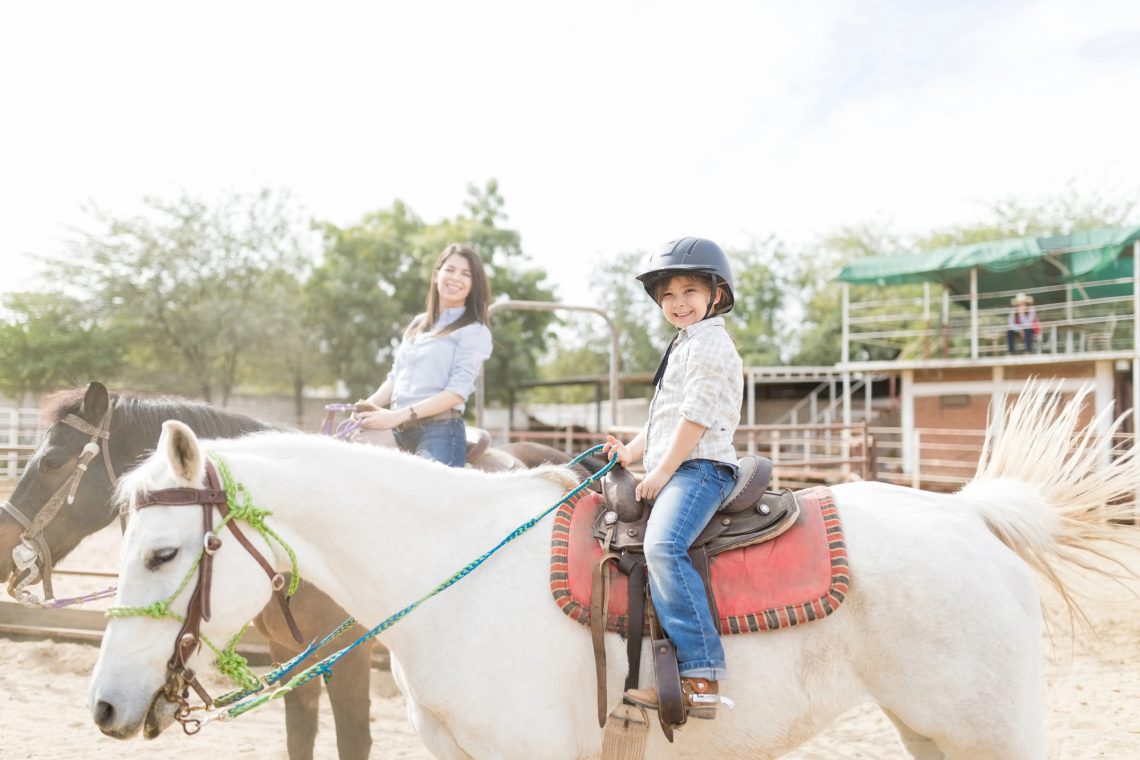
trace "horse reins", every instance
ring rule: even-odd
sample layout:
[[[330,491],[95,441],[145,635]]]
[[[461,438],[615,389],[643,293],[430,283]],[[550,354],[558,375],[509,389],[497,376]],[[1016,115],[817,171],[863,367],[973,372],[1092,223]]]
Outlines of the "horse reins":
[[[75,414],[67,414],[60,422],[90,436],[90,440],[83,447],[77,460],[75,469],[30,521],[7,500],[0,507],[17,521],[24,529],[20,542],[11,552],[16,571],[8,585],[9,594],[24,605],[33,607],[42,605],[25,587],[41,580],[41,569],[37,566],[42,564],[42,583],[46,602],[52,599],[54,594],[51,579],[52,559],[50,549],[43,532],[63,507],[74,502],[75,494],[91,460],[101,452],[111,487],[114,488],[118,480],[111,462],[109,449],[110,427],[112,411],[109,406],[98,428]]]
[[[187,664],[190,657],[201,645],[201,622],[210,620],[210,594],[213,556],[222,545],[221,539],[214,531],[214,508],[221,514],[224,524],[267,574],[291,634],[297,642],[303,644],[303,639],[289,608],[285,579],[262,555],[238,526],[237,521],[228,519],[230,512],[227,493],[221,486],[213,462],[206,461],[207,487],[202,489],[183,487],[168,488],[149,492],[134,506],[136,510],[156,506],[172,507],[179,506],[203,507],[203,551],[199,565],[197,583],[191,595],[183,624],[175,640],[173,654],[168,662],[169,678],[163,695],[178,706],[176,717],[187,733],[195,733],[189,726],[198,723],[188,719],[189,708],[185,691],[179,684],[192,687],[208,708],[214,702]]]

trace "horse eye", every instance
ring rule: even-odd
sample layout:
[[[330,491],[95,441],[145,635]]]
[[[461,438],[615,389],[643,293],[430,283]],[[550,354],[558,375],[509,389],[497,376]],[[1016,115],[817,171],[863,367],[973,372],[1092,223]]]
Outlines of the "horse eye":
[[[163,564],[167,563],[174,559],[178,552],[177,547],[168,547],[157,549],[150,552],[146,558],[145,565],[148,570],[154,570]]]
[[[55,457],[44,457],[41,461],[41,466],[46,470],[52,471],[57,470],[63,465],[63,460]]]

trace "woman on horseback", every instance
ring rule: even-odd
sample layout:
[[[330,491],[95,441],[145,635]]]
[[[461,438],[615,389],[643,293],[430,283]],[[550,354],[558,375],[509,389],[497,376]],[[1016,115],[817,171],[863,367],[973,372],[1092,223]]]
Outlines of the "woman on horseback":
[[[364,430],[392,430],[397,444],[402,450],[457,467],[463,467],[466,461],[466,440],[463,411],[483,364],[493,351],[489,321],[490,286],[479,255],[470,245],[452,243],[441,252],[434,265],[426,301],[426,311],[413,319],[406,330],[386,380],[372,395],[356,404],[356,415]]]

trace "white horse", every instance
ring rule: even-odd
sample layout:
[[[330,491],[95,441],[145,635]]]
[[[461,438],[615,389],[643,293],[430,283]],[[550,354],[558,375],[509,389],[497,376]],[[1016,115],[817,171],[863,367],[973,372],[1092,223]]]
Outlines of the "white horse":
[[[847,483],[833,487],[850,550],[851,586],[847,601],[827,619],[792,628],[723,638],[731,675],[721,688],[737,705],[711,721],[690,721],[669,745],[657,730],[650,731],[648,757],[774,757],[802,743],[855,704],[873,699],[887,712],[912,755],[921,758],[1040,758],[1044,756],[1042,618],[1035,569],[1064,592],[1063,572],[1095,552],[1095,538],[1131,538],[1132,528],[1108,523],[1130,512],[1140,480],[1130,452],[1107,464],[1092,423],[1082,430],[1078,421],[1084,393],[1063,406],[1049,389],[1028,387],[1000,426],[992,426],[976,479],[955,495],[929,493],[876,482]],[[168,421],[157,451],[121,484],[125,496],[175,486],[202,487],[206,450],[219,454],[260,507],[273,510],[269,524],[296,552],[301,572],[363,621],[379,621],[419,597],[563,494],[568,485],[560,468],[499,474],[452,469],[391,450],[345,444],[324,437],[276,433],[200,443],[186,425]],[[597,725],[593,661],[589,633],[558,610],[548,588],[549,534],[544,523],[499,551],[469,577],[424,604],[380,637],[398,660],[411,723],[432,754],[445,758],[586,758],[599,756],[602,734]],[[178,622],[141,617],[110,619],[88,696],[94,720],[103,733],[122,738],[168,726],[170,709],[160,697]],[[151,507],[132,514],[122,552],[118,605],[145,605],[173,595],[203,543],[201,508]],[[268,603],[271,585],[247,552],[223,533],[224,544],[215,557],[212,619],[201,630],[214,641],[223,641]],[[248,530],[255,544],[283,570],[290,565],[284,553]],[[624,643],[613,633],[606,641],[609,662],[623,662]],[[610,668],[608,693],[620,696],[621,668]],[[185,611],[188,588],[172,607]],[[642,683],[652,677],[648,660],[642,664]]]

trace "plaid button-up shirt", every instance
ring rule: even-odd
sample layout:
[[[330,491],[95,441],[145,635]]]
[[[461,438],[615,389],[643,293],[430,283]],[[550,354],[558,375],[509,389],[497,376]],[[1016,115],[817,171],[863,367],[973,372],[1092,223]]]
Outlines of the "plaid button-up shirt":
[[[708,459],[737,465],[737,458],[732,438],[739,423],[743,391],[743,367],[742,360],[725,328],[724,317],[712,317],[680,330],[668,361],[666,370],[651,403],[645,438],[644,466],[647,472],[661,462],[667,452],[678,424],[683,418],[707,428],[687,459]]]

